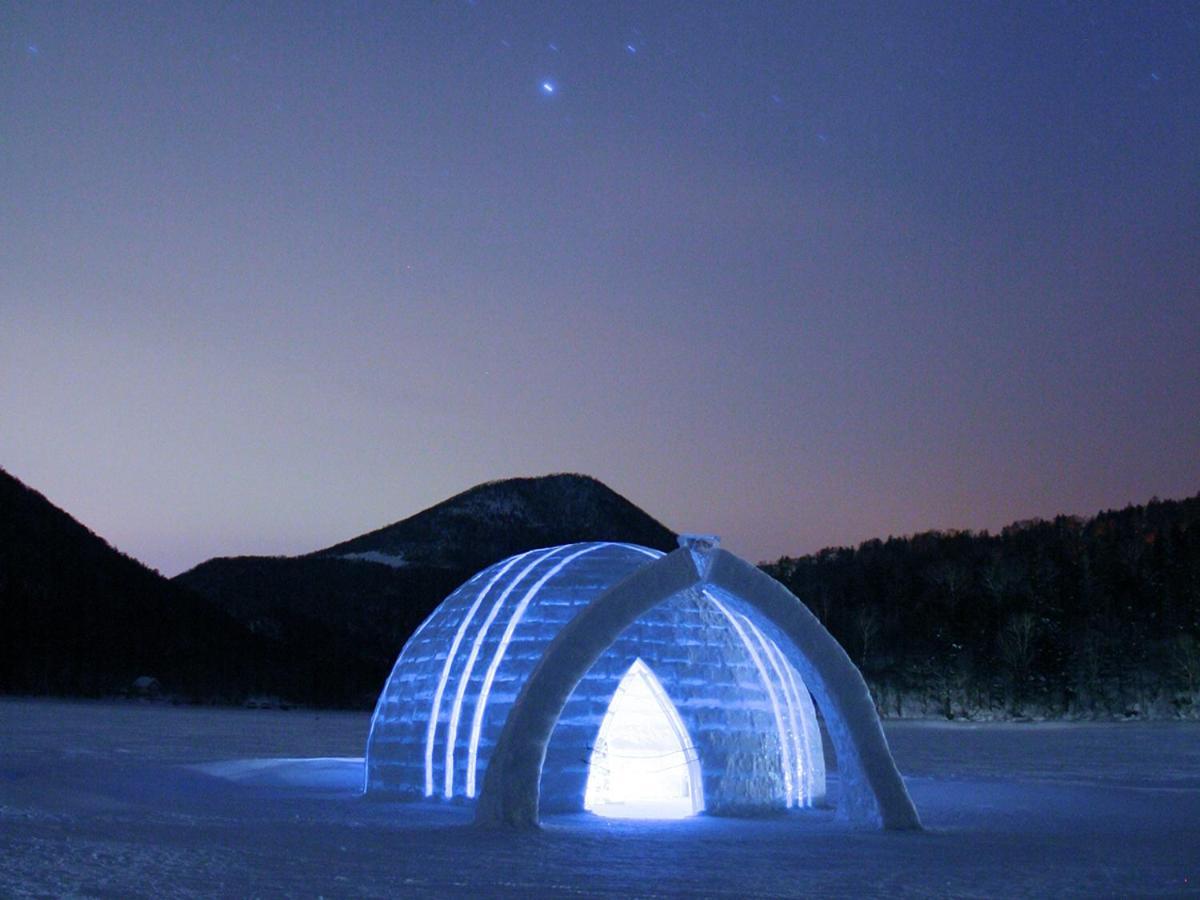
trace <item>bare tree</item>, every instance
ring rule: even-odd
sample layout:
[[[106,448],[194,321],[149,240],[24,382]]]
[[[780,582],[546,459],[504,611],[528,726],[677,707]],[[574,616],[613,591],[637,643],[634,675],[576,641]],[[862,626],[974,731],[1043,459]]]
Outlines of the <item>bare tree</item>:
[[[810,604],[810,608],[814,613],[822,624],[829,626],[830,616],[832,609],[832,600],[827,590],[819,589],[813,597]]]
[[[869,664],[873,647],[880,631],[880,625],[878,613],[871,607],[861,607],[857,612],[854,619],[854,626],[860,649],[860,657],[859,662],[860,668],[867,669]]]
[[[1010,617],[999,635],[999,648],[1001,656],[1007,667],[1012,689],[1012,705],[1014,713],[1018,711],[1025,693],[1026,682],[1034,659],[1036,641],[1039,629],[1037,620],[1031,613],[1020,613]]]
[[[942,561],[931,569],[928,576],[931,582],[941,589],[948,601],[951,608],[957,607],[968,589],[970,582],[970,575],[965,566],[960,563],[948,561]]]
[[[994,605],[999,606],[1003,603],[1006,594],[1013,588],[1016,577],[1011,563],[996,556],[983,571],[981,578],[982,585],[988,597]]]
[[[1195,702],[1200,686],[1200,643],[1190,634],[1177,634],[1171,644],[1171,656],[1174,669],[1186,686],[1188,695]]]

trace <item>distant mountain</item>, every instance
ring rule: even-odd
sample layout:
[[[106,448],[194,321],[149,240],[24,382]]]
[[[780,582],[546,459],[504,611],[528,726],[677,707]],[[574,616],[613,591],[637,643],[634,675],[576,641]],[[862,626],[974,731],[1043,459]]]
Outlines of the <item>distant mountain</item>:
[[[402,644],[439,602],[474,573],[501,558],[533,548],[590,540],[628,541],[670,551],[676,545],[673,532],[596,480],[579,474],[513,479],[480,485],[400,522],[304,556],[217,558],[169,581],[114,548],[0,468],[0,692],[105,696],[130,687],[141,675],[155,679],[169,695],[210,702],[239,702],[257,693],[311,705],[370,708]],[[885,714],[976,718],[1128,716],[1200,718],[1200,500],[1199,496],[1096,514],[1015,523],[999,533],[932,532],[779,560],[763,566],[813,610],[858,663]]]
[[[627,541],[666,550],[675,548],[675,533],[597,480],[584,475],[561,474],[535,478],[517,478],[481,484],[404,520],[319,551],[296,557],[240,557],[212,559],[176,577],[173,581],[202,595],[255,633],[281,642],[292,653],[295,680],[304,677],[305,658],[316,653],[355,661],[362,671],[375,674],[349,685],[343,673],[333,668],[354,705],[370,705],[404,642],[442,599],[479,570],[510,555],[539,547],[594,540]]]
[[[402,521],[311,554],[318,557],[337,557],[378,562],[394,566],[415,565],[463,570],[470,574],[508,556],[535,548],[582,541],[625,541],[668,550],[676,547],[674,533],[601,482],[586,475],[558,474],[535,478],[515,478],[481,484]]]
[[[121,553],[10,474],[0,468],[0,692],[100,696],[121,692],[142,675],[154,679],[169,694],[203,700],[241,700],[249,690],[274,688],[271,670],[277,651],[211,603]]]

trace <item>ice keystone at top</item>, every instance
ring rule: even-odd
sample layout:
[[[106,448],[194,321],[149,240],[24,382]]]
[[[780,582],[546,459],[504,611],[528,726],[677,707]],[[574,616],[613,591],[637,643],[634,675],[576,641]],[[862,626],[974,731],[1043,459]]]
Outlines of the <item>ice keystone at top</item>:
[[[689,549],[698,573],[703,578],[707,576],[712,564],[712,555],[720,546],[720,536],[710,534],[682,533],[677,537],[679,548]]]

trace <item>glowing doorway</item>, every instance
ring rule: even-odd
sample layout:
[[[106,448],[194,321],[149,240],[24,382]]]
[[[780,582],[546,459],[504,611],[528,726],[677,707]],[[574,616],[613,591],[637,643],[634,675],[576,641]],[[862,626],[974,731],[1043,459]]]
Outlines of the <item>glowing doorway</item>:
[[[700,767],[697,752],[675,707],[651,669],[640,658],[635,660],[620,682],[602,721],[591,757],[583,807],[599,815],[614,818],[681,818],[693,815],[704,808]]]

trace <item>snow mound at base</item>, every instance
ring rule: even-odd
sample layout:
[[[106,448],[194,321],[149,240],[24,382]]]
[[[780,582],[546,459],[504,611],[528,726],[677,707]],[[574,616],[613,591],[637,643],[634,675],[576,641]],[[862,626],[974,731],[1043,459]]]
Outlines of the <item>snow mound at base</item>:
[[[319,757],[315,758],[278,758],[226,760],[196,765],[189,767],[211,776],[242,784],[271,787],[309,788],[316,790],[360,793],[363,787],[363,757]]]

